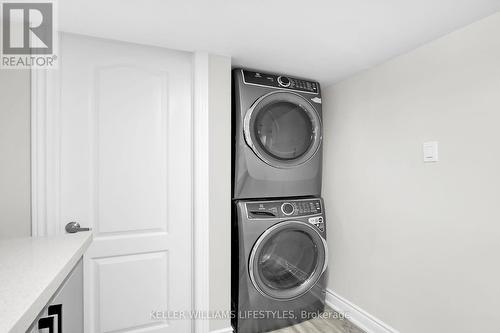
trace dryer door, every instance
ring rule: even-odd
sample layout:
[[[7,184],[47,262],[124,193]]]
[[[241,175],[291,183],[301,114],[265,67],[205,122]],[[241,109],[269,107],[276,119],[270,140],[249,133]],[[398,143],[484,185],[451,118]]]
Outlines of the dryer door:
[[[273,226],[264,232],[256,242],[251,252],[249,263],[249,271],[251,280],[254,286],[260,293],[273,299],[286,300],[294,299],[308,292],[319,280],[327,265],[327,246],[325,240],[313,226],[307,223],[296,221],[284,221]]]
[[[314,156],[319,149],[322,137],[321,130],[321,119],[315,108],[304,98],[297,93],[279,91],[267,94],[258,99],[246,113],[244,121],[244,133],[246,142],[260,159],[269,165],[279,168],[293,167],[304,163]]]

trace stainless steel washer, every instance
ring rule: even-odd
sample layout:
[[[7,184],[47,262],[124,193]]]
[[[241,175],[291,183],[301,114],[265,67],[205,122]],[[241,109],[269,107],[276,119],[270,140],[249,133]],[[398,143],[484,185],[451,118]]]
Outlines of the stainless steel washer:
[[[237,219],[233,227],[233,240],[232,256],[233,260],[232,291],[233,328],[239,333],[257,333],[288,326],[310,318],[304,314],[318,313],[324,310],[326,274],[328,254],[323,203],[320,198],[292,199],[275,201],[237,201],[235,205]]]

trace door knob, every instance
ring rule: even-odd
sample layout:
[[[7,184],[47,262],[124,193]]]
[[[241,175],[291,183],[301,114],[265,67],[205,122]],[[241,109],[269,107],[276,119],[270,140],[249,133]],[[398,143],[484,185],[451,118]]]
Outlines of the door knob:
[[[82,228],[78,222],[70,222],[65,226],[65,230],[69,233],[74,233],[82,231],[88,231],[92,229],[88,228]]]

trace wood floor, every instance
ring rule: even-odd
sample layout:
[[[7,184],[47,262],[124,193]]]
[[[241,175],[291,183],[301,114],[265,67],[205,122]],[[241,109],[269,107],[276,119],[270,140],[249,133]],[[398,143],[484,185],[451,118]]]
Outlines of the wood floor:
[[[343,318],[337,313],[330,308],[327,307],[321,317],[315,318],[290,327],[284,328],[270,332],[268,333],[366,333],[357,327],[345,318]]]

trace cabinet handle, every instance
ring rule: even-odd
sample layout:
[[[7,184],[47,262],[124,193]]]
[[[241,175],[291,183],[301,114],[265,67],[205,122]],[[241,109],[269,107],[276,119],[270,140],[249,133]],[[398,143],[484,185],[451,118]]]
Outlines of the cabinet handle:
[[[54,317],[52,316],[48,316],[50,317],[44,317],[39,319],[38,322],[38,330],[47,328],[49,329],[49,333],[54,333]]]
[[[48,315],[51,316],[57,316],[57,321],[58,333],[63,333],[62,322],[62,304],[56,304],[48,307]]]

